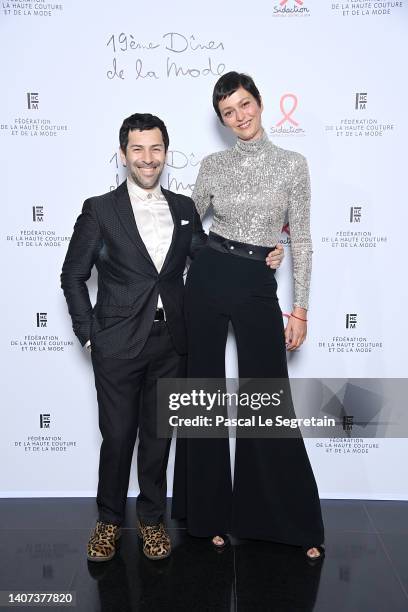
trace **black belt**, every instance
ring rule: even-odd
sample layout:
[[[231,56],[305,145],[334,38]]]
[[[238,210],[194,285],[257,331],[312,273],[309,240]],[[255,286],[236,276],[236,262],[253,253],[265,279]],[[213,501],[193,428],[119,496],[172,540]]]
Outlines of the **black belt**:
[[[154,322],[159,321],[164,321],[166,320],[165,317],[164,309],[162,308],[157,308],[155,314]]]
[[[210,231],[207,243],[208,246],[220,252],[227,253],[260,261],[264,261],[266,257],[275,247],[266,247],[244,243],[228,239]]]

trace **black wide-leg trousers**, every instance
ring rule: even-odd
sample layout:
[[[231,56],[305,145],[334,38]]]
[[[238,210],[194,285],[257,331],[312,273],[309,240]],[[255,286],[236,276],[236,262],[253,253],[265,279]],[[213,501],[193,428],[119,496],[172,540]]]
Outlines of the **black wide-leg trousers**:
[[[97,501],[100,521],[119,525],[123,523],[133,452],[138,432],[139,440],[137,459],[137,470],[140,493],[137,498],[136,507],[138,516],[147,524],[156,524],[161,521],[166,507],[166,495],[167,489],[166,472],[171,439],[158,439],[156,431],[156,385],[159,378],[183,376],[185,359],[176,352],[165,322],[155,322],[141,354],[131,359],[105,358],[93,351],[92,356],[99,410],[99,425],[102,436],[100,455]]]
[[[175,518],[186,518],[189,532],[196,536],[213,536],[220,533],[231,533],[239,537],[269,540],[310,547],[324,542],[324,533],[317,487],[306,450],[302,438],[280,439],[254,439],[237,437],[236,444],[234,483],[232,488],[228,439],[178,439],[176,457],[172,513]],[[239,378],[288,378],[282,314],[276,294],[277,286],[274,273],[263,261],[253,260],[205,247],[190,266],[186,286],[186,309],[188,340],[188,376],[192,378],[225,378],[225,350],[229,321],[233,327],[237,344]]]

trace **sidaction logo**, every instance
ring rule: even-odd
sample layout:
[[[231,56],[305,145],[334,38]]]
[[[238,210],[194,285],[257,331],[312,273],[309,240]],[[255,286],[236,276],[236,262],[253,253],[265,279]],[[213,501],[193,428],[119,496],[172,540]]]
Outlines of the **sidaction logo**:
[[[271,136],[305,136],[305,131],[301,126],[295,115],[299,102],[298,97],[293,93],[286,93],[281,96],[279,105],[281,114],[275,125],[270,128],[270,132]]]
[[[282,17],[287,16],[293,17],[294,16],[310,16],[310,10],[303,4],[305,4],[304,0],[281,0],[279,3],[273,6],[273,10],[274,16]]]
[[[298,127],[299,123],[292,117],[298,105],[298,99],[296,95],[291,93],[286,93],[281,97],[280,104],[280,109],[282,114],[282,118],[276,123],[276,126],[279,127],[286,123],[293,125],[294,127]],[[285,102],[290,99],[290,102]]]

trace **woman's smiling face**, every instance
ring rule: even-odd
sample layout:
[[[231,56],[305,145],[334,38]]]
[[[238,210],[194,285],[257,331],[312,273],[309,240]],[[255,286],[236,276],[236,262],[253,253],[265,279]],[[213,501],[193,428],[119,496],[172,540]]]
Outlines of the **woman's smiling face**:
[[[241,86],[232,94],[226,98],[220,101],[218,105],[224,125],[230,128],[238,138],[246,141],[257,140],[261,135],[263,130],[262,128],[261,117],[263,109],[263,104],[259,105],[255,97]]]

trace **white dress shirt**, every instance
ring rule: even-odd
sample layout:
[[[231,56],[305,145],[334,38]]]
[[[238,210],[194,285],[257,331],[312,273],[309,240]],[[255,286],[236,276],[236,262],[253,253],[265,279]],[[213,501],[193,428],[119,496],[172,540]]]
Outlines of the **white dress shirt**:
[[[139,233],[156,268],[160,272],[171,244],[174,227],[173,219],[166,199],[162,193],[159,184],[153,191],[147,191],[137,185],[129,178],[127,180],[127,186],[134,215]],[[163,308],[163,305],[159,294],[157,307]]]

